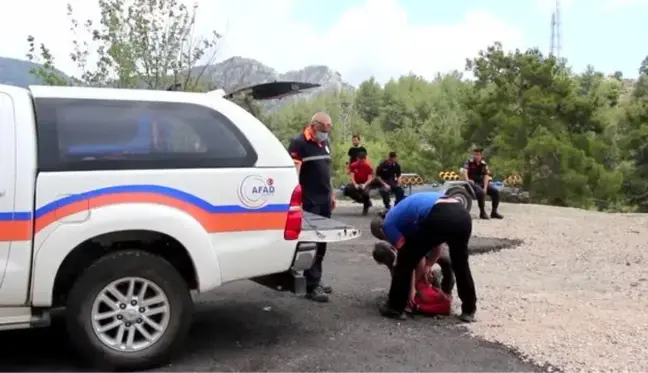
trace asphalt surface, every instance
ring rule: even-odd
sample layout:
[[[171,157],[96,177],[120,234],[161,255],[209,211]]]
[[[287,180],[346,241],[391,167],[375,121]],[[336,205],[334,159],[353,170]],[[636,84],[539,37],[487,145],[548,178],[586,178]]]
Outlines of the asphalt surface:
[[[335,288],[329,304],[318,304],[287,293],[279,293],[248,281],[229,284],[211,293],[198,296],[193,326],[184,351],[171,364],[155,371],[405,371],[536,372],[541,368],[525,363],[504,347],[467,336],[454,316],[441,319],[420,317],[402,322],[381,318],[377,311],[377,305],[389,284],[389,276],[386,270],[375,263],[371,257],[373,239],[368,232],[369,218],[360,216],[360,206],[340,208],[334,218],[356,226],[365,232],[362,238],[330,246],[325,265],[325,282]],[[0,371],[84,371],[68,342],[61,318],[55,318],[50,328],[0,332]],[[480,252],[502,248],[512,243],[476,238],[471,241],[471,249]]]

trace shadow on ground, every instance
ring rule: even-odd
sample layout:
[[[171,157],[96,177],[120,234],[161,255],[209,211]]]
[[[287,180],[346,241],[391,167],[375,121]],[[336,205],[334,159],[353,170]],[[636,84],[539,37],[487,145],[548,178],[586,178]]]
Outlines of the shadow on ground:
[[[516,248],[524,242],[521,240],[517,240],[497,238],[477,237],[472,237],[469,243],[469,252],[472,254],[484,254],[488,253],[495,252],[505,249],[512,249]]]
[[[255,371],[264,370],[263,363],[264,355],[254,351],[259,348],[271,349],[289,337],[296,335],[310,335],[291,320],[293,315],[280,309],[268,310],[266,301],[250,299],[236,300],[227,299],[216,304],[199,300],[196,304],[196,310],[188,339],[184,349],[176,361],[193,361],[197,363],[192,367],[201,371],[200,360],[211,355],[225,356],[229,362],[235,362],[234,366],[224,367],[220,370]],[[51,327],[28,330],[17,330],[0,333],[0,371],[87,371],[88,367],[84,365],[76,354],[65,332],[65,320],[60,313],[53,316]],[[203,370],[211,370],[204,366]],[[167,370],[172,369],[170,365]]]
[[[331,303],[319,304],[285,293],[278,293],[247,281],[236,282],[197,297],[196,312],[188,340],[179,356],[169,365],[161,367],[155,371],[379,371],[384,372],[403,371],[539,372],[539,367],[520,361],[513,352],[499,345],[468,337],[453,317],[438,319],[421,317],[401,323],[379,317],[376,306],[389,284],[389,273],[370,256],[375,239],[365,233],[361,238],[330,246],[324,263],[325,281],[334,287]],[[63,319],[55,317],[51,328],[0,332],[0,371],[84,371],[68,340]],[[514,247],[518,241],[474,237],[470,243],[471,252],[482,253]],[[334,217],[368,232],[369,219],[340,208]]]
[[[469,250],[471,254],[484,254],[499,251],[505,249],[512,249],[516,248],[524,242],[517,239],[495,238],[473,236],[469,243]],[[348,222],[352,221],[356,227],[360,228],[362,232],[362,239],[375,242],[377,239],[371,235],[369,225],[371,218],[378,211],[374,208],[369,215],[365,217],[361,216],[361,209],[355,205],[350,205],[336,210],[335,218],[342,221]],[[478,219],[478,215],[472,214],[473,219]],[[495,220],[493,223],[498,224],[500,221]]]

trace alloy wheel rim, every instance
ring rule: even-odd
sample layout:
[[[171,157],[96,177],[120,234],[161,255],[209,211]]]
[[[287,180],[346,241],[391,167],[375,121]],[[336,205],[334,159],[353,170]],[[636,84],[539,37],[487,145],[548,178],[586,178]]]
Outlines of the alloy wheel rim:
[[[139,277],[126,277],[112,282],[103,288],[98,294],[93,303],[91,314],[93,331],[102,343],[113,350],[124,352],[136,352],[146,349],[159,340],[168,328],[170,316],[170,306],[168,298],[162,289],[152,281]]]

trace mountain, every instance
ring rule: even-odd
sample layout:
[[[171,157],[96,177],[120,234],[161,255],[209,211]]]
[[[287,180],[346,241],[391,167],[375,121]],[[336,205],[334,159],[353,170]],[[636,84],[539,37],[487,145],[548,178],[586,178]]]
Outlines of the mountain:
[[[324,93],[341,91],[352,92],[356,88],[343,80],[341,74],[324,65],[317,65],[307,66],[301,69],[282,73],[256,60],[242,57],[232,57],[222,62],[211,65],[195,67],[192,71],[194,76],[199,75],[208,82],[209,87],[221,88],[229,92],[252,85],[275,81],[295,81],[320,84],[320,87],[303,93],[286,100],[270,101],[265,105],[267,109],[282,105],[294,99],[308,99]]]
[[[4,84],[25,87],[32,85],[42,84],[42,82],[36,77],[30,73],[31,70],[39,67],[41,65],[27,61],[10,58],[0,57],[0,84]],[[59,72],[63,78],[70,79],[64,73]]]
[[[323,93],[339,91],[353,91],[354,87],[344,81],[339,73],[326,66],[308,66],[303,69],[281,73],[257,60],[240,57],[232,57],[222,62],[210,65],[194,67],[191,74],[201,74],[201,80],[207,81],[209,86],[215,88],[221,88],[228,92],[251,85],[274,81],[296,81],[321,84],[320,88],[314,89],[299,95],[295,98],[304,99],[316,96]],[[41,83],[38,79],[31,74],[30,70],[40,65],[30,62],[16,59],[0,57],[0,84],[9,84],[24,87]],[[271,102],[265,106],[270,109],[288,103],[290,99]]]

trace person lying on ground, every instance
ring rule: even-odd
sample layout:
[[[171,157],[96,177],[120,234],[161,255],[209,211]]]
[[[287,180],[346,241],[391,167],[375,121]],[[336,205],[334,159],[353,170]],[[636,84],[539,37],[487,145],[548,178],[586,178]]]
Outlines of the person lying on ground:
[[[435,263],[439,264],[441,271],[441,277],[443,280],[439,286],[446,295],[450,296],[454,287],[455,282],[448,250],[443,250],[440,246],[429,251],[421,261],[418,266],[418,278],[425,274],[432,274],[431,268]],[[370,230],[373,236],[381,241],[374,245],[373,257],[378,263],[386,266],[392,272],[397,258],[398,250],[391,245],[386,239],[383,230],[384,219],[387,213],[382,211],[377,213],[372,219],[370,223]]]
[[[361,152],[357,156],[357,160],[349,165],[349,173],[350,183],[344,187],[344,194],[355,201],[363,204],[363,215],[366,216],[372,204],[370,199],[369,192],[370,186],[373,180],[373,169],[369,163],[366,153]]]
[[[462,303],[462,312],[459,318],[465,322],[475,321],[476,303],[476,291],[469,263],[468,243],[472,232],[472,219],[469,212],[456,200],[437,192],[423,192],[407,197],[388,211],[383,222],[382,231],[387,241],[398,250],[398,259],[395,263],[387,302],[380,307],[380,312],[383,316],[405,320],[406,316],[404,312],[410,297],[413,272],[427,253],[445,242],[448,246],[452,269],[454,273],[459,297]]]
[[[433,286],[439,287],[446,295],[450,296],[454,287],[455,282],[450,259],[446,252],[444,254],[441,245],[427,253],[419,262],[415,270],[414,277],[415,281],[411,284],[412,288],[416,287],[414,283],[423,282]],[[393,273],[398,256],[397,250],[388,242],[383,240],[375,244],[372,254],[375,261],[380,264],[385,265],[391,273]],[[434,263],[438,264],[441,270],[441,282],[439,283],[435,278],[433,269]],[[412,296],[412,289],[410,292],[410,300]]]
[[[437,250],[432,250],[420,262],[413,274],[410,293],[410,297],[406,312],[412,313],[416,312],[427,315],[442,315],[446,316],[450,314],[451,306],[451,287],[447,288],[449,283],[452,287],[452,271],[450,270],[441,276],[445,282],[441,285],[446,287],[445,291],[441,290],[438,281],[438,276],[435,276],[433,269],[435,262],[448,269],[443,263],[450,265],[447,256],[442,255],[441,246]],[[380,241],[374,245],[373,256],[377,263],[385,265],[393,274],[394,265],[397,260],[397,254],[395,249],[386,241]]]

